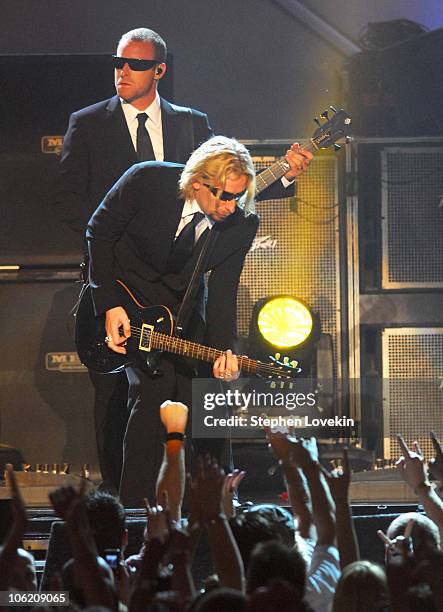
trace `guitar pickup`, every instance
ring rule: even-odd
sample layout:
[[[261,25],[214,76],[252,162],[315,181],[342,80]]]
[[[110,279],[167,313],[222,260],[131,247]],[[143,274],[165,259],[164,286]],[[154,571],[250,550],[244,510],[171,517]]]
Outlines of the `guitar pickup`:
[[[149,352],[152,350],[151,345],[152,337],[152,333],[154,329],[153,325],[146,324],[142,324],[139,345],[139,350]]]

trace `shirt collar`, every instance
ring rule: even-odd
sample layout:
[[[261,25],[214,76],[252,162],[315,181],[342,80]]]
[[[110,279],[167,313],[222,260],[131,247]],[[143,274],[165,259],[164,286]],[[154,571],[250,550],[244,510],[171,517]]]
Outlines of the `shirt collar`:
[[[122,109],[129,124],[131,122],[137,121],[137,114],[145,112],[153,123],[157,125],[161,125],[161,114],[160,97],[157,91],[156,96],[152,103],[146,108],[142,110],[134,108],[134,106],[120,98]]]
[[[190,200],[186,200],[182,210],[181,219],[184,219],[195,214],[195,213],[199,212],[204,214],[200,207],[195,199]],[[205,219],[206,219],[210,228],[215,222],[211,218],[205,215]]]

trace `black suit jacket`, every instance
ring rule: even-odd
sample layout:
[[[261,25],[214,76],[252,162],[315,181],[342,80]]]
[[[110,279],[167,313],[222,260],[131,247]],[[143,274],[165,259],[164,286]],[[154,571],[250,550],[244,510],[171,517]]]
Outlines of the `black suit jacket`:
[[[199,240],[192,259],[187,263],[180,275],[167,273],[167,261],[180,219],[184,202],[177,197],[177,183],[183,166],[178,164],[154,162],[144,162],[129,169],[114,186],[91,218],[87,229],[90,257],[90,277],[96,314],[100,314],[113,307],[120,305],[118,295],[115,291],[115,278],[121,278],[137,293],[145,304],[165,304],[176,312],[193,271],[197,257],[205,238],[205,233]],[[255,236],[259,221],[255,213],[245,217],[239,208],[227,220],[215,224],[211,231],[219,233],[206,267],[210,272],[206,308],[206,335],[195,338],[217,348],[225,349],[233,346],[236,335],[236,308],[237,288],[245,257]],[[195,316],[200,309],[196,305]]]
[[[139,162],[137,158],[118,95],[108,100],[102,101],[73,113],[70,118],[69,125],[64,141],[54,203],[62,220],[75,231],[83,235],[89,218],[112,186],[129,167]],[[193,150],[202,142],[213,135],[207,115],[195,110],[174,105],[161,98],[164,159],[173,162],[185,163]]]
[[[127,169],[138,162],[136,154],[118,96],[95,104],[75,112],[71,115],[67,132],[65,136],[59,171],[53,203],[59,218],[73,230],[83,236],[88,220],[108,191]],[[212,136],[213,132],[209,124],[207,115],[193,109],[177,106],[161,98],[162,121],[164,160],[184,164],[197,146]],[[285,189],[279,181],[260,194],[259,200],[291,197],[294,192],[293,186]]]

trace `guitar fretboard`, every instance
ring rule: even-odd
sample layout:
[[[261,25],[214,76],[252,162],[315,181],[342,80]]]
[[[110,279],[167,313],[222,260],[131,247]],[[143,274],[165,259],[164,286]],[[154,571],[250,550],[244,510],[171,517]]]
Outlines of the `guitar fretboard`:
[[[144,346],[184,356],[211,363],[215,362],[217,358],[224,354],[224,351],[216,349],[197,343],[172,336],[146,328],[141,331],[141,344]],[[288,378],[292,378],[291,368],[287,368],[254,360],[246,356],[237,356],[239,368],[250,374],[259,374],[265,376],[270,376]],[[132,331],[133,335],[140,336],[140,329],[135,327]]]
[[[256,177],[256,196],[283,176],[291,168],[285,157],[281,157],[272,165],[261,172]],[[312,140],[304,144],[300,149],[312,152],[318,149],[319,147],[313,138]]]

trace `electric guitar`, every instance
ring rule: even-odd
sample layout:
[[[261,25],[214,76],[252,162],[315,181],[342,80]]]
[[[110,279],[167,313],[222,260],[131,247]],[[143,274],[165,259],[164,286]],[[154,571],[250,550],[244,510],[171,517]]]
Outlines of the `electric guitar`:
[[[108,348],[105,342],[105,315],[95,316],[90,286],[85,284],[82,292],[76,317],[76,344],[79,357],[82,363],[90,369],[102,373],[113,373],[122,371],[125,366],[130,365],[146,368],[152,372],[152,366],[149,357],[159,351],[163,351],[212,363],[225,352],[223,351],[174,336],[174,319],[170,310],[164,305],[148,307],[142,305],[122,281],[116,281],[120,304],[126,311],[130,320],[131,336],[126,341],[127,354],[119,354]],[[266,378],[290,379],[300,371],[295,362],[291,364],[281,363],[276,360],[271,363],[265,363],[242,356],[238,356],[239,366],[244,372]],[[142,359],[143,355],[149,359]]]
[[[120,279],[117,284],[121,299],[120,305],[125,309],[131,322],[131,336],[127,341],[127,355],[116,353],[106,346],[105,316],[95,316],[90,286],[84,285],[80,298],[76,318],[76,346],[81,362],[90,369],[102,373],[120,372],[126,365],[135,364],[150,369],[155,369],[155,361],[150,357],[160,350],[212,363],[224,352],[174,336],[174,321],[171,311],[165,306],[146,307],[141,304],[126,285]],[[351,117],[343,110],[337,111],[332,107],[333,115],[329,118],[328,111],[324,111],[320,116],[324,123],[316,119],[318,127],[309,141],[300,148],[313,152],[333,145],[339,148],[337,142],[350,137]],[[268,378],[293,378],[300,370],[295,362],[283,363],[273,359],[271,363],[265,363],[242,356],[238,356],[239,366],[244,372]],[[290,168],[286,158],[282,157],[257,176],[256,195],[281,178]],[[143,354],[147,358],[142,361],[140,357]]]

